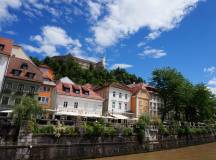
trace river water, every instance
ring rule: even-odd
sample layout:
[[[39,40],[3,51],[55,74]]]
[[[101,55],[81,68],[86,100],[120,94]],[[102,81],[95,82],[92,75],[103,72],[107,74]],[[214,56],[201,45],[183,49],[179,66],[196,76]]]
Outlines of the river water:
[[[111,157],[105,158],[100,158],[97,160],[216,160],[216,143],[211,143],[202,145],[187,147],[183,148],[175,149],[163,151],[153,152],[137,154],[122,156]]]

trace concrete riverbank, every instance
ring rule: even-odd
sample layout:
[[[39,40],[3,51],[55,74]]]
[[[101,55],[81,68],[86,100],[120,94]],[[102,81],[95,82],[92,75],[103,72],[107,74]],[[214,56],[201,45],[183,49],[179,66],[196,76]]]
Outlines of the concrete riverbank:
[[[140,144],[136,136],[126,137],[99,137],[95,138],[73,137],[65,136],[58,138],[52,136],[46,135],[41,136],[33,136],[23,137],[23,140],[19,141],[18,145],[14,144],[0,145],[0,159],[5,160],[16,160],[14,159],[27,160],[66,160],[79,159],[94,158],[111,156],[115,156],[131,154],[163,150],[194,145],[203,144],[216,141],[216,137],[213,135],[198,135],[194,136],[177,138],[176,136],[168,137],[161,139],[156,143],[148,142],[143,143],[145,144]]]

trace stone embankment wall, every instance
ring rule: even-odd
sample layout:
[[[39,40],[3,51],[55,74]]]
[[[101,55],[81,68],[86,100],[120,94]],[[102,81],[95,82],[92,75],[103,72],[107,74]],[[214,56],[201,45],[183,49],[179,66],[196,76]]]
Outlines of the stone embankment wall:
[[[110,156],[138,153],[168,149],[182,147],[192,145],[202,144],[216,141],[216,136],[212,135],[203,135],[177,138],[177,136],[168,137],[162,138],[157,142],[145,142],[144,144],[140,144],[136,136],[126,137],[99,137],[95,138],[79,137],[73,137],[65,136],[58,138],[49,135],[37,136],[26,136],[22,138],[25,140],[19,140],[19,143],[15,145],[15,144],[0,145],[0,160],[37,160],[65,160],[80,159],[101,157]]]

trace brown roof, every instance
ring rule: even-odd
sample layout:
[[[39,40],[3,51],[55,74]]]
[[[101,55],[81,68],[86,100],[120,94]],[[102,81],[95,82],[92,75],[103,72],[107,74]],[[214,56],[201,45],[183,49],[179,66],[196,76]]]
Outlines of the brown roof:
[[[12,78],[23,80],[38,82],[40,82],[41,83],[43,79],[42,77],[42,73],[37,66],[31,63],[30,61],[15,57],[16,56],[12,56],[9,61],[9,63],[6,75],[7,77]],[[13,70],[20,70],[21,72],[22,73],[18,76],[15,76],[13,73]],[[34,79],[29,79],[26,75],[27,73],[31,73],[35,74],[33,78]],[[27,64],[28,66],[28,68],[26,69],[21,69],[21,65],[23,64]]]
[[[0,37],[0,44],[3,45],[4,45],[3,51],[0,50],[0,54],[3,54],[9,56],[11,55],[11,53],[13,45],[13,41],[11,39],[7,39],[2,37]]]
[[[42,64],[44,65],[39,65],[39,68],[42,68],[51,69],[48,65]]]
[[[129,87],[127,85],[119,83],[114,82],[112,83],[108,83],[103,86],[104,87],[99,87],[95,88],[95,91],[97,91],[107,87],[111,87],[118,88],[123,90],[127,90],[127,91],[131,92]]]
[[[69,84],[63,83],[60,81],[58,81],[56,85],[55,89],[57,92],[57,94],[69,96],[76,97],[78,97],[92,99],[99,100],[103,101],[104,99],[95,92],[93,90],[89,89],[88,88],[89,94],[90,95],[86,95],[82,92],[82,88],[85,89],[83,88],[87,89],[83,86],[81,86]],[[63,86],[65,86],[65,85],[70,88],[70,92],[66,92],[63,90]],[[75,89],[79,88],[80,89],[80,93],[78,94],[77,94],[73,92],[73,88],[77,88]]]
[[[143,83],[140,83],[136,84],[131,84],[127,86],[131,88],[130,89],[133,95],[135,95],[141,90],[146,90],[147,91],[146,85],[147,87],[147,85]]]

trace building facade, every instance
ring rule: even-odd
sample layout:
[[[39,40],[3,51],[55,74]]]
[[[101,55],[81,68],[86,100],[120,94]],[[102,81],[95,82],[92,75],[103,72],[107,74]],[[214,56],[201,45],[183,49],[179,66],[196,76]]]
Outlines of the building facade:
[[[72,55],[73,54],[67,54],[69,55],[61,56],[56,56],[52,57],[53,59],[60,60],[64,61],[68,59],[71,59],[78,63],[81,67],[81,68],[86,69],[95,68],[93,69],[100,68],[105,68],[105,58],[101,58],[101,60],[97,62],[89,60],[83,59],[77,57]]]
[[[56,115],[76,116],[91,117],[100,117],[102,116],[103,98],[101,97],[91,89],[84,85],[83,86],[74,84],[69,78],[65,77],[56,82],[56,86],[54,91],[53,102],[54,107],[55,105]]]
[[[11,53],[13,44],[12,40],[8,39],[7,39],[0,37],[0,93],[1,93],[4,80],[4,77],[8,66],[10,55],[11,57]]]
[[[120,115],[130,116],[132,116],[129,114],[132,114],[131,109],[131,95],[130,88],[127,86],[122,84],[116,83],[111,83],[99,88],[96,88],[95,90],[99,95],[105,99],[104,101],[103,108],[103,114],[106,115],[115,117],[116,115],[116,118],[120,117],[122,116]],[[121,117],[123,118],[124,118],[123,116]]]
[[[149,95],[150,93],[149,109],[149,113],[151,117],[160,117],[160,109],[163,105],[163,101],[160,97],[157,90],[153,87],[152,86],[146,85],[146,90],[147,88]]]
[[[30,61],[16,57],[17,56],[13,55],[10,58],[7,70],[5,76],[5,78],[4,83],[2,88],[2,92],[0,96],[0,110],[5,110],[12,109],[13,106],[20,103],[21,98],[26,96],[30,96],[36,98],[38,94],[39,88],[42,82],[42,74],[38,67]]]
[[[131,110],[134,114],[135,112],[135,117],[138,118],[142,115],[145,114],[149,114],[149,107],[150,95],[145,87],[145,84],[141,83],[137,84],[134,84],[128,85],[130,88],[132,93],[131,102]]]
[[[52,94],[53,90],[56,85],[54,81],[54,75],[53,70],[49,67],[45,65],[40,65],[39,68],[42,73],[43,81],[40,87],[38,98],[38,101],[40,105],[41,105],[43,109],[53,109],[52,106]]]

